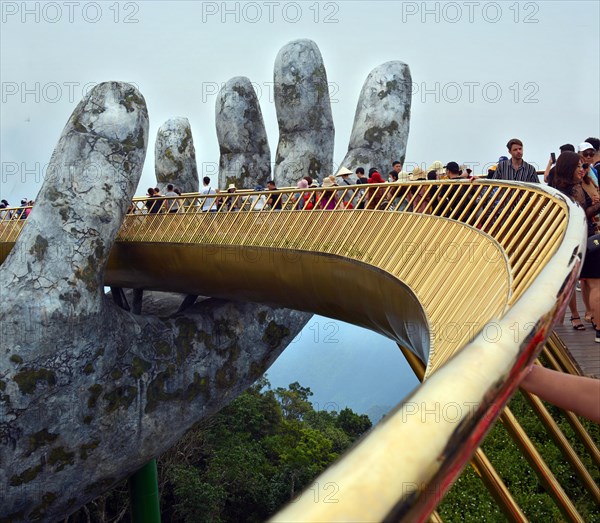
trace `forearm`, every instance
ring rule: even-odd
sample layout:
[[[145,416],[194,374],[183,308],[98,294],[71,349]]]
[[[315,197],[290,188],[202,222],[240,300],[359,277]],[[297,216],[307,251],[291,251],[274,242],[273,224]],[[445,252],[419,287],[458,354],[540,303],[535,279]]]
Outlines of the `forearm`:
[[[546,182],[547,183],[550,171],[553,164],[551,159],[550,159],[545,170],[544,175],[544,182]]]
[[[600,380],[557,372],[534,364],[532,369],[520,384],[523,389],[534,394],[558,407],[568,410],[596,422],[600,422]]]

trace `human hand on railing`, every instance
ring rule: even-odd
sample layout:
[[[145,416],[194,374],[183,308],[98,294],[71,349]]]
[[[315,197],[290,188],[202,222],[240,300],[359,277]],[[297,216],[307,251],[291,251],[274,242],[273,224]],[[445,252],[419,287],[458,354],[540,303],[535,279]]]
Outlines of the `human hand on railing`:
[[[136,316],[114,306],[104,294],[104,271],[116,236],[124,218],[141,173],[147,145],[148,117],[144,99],[133,86],[112,82],[99,85],[78,105],[66,126],[51,159],[49,170],[57,175],[47,179],[15,245],[0,269],[0,278],[6,291],[0,304],[2,347],[0,358],[0,492],[0,519],[15,521],[62,518],[172,446],[197,421],[217,411],[257,379],[300,330],[309,314],[258,305],[209,300],[173,317]]]

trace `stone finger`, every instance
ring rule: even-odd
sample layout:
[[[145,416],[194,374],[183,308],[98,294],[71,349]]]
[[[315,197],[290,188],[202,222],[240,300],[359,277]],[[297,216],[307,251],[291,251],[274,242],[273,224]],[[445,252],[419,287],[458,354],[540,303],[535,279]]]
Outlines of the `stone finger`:
[[[327,76],[319,48],[312,40],[301,39],[290,42],[281,49],[276,58],[274,69],[274,93],[280,137],[275,160],[275,180],[279,186],[295,186],[297,181],[307,175],[320,180],[332,174],[333,165],[334,127],[330,103]]]
[[[271,155],[260,105],[254,89],[249,79],[245,77],[234,77],[227,82],[219,92],[216,102],[216,128],[220,151],[219,176],[219,186],[224,187],[233,184],[240,188],[253,188],[257,185],[266,186],[266,182],[271,178]]]
[[[187,118],[179,117],[167,120],[158,130],[155,145],[155,172],[158,184],[164,194],[168,184],[172,184],[184,193],[199,191],[199,181],[194,144],[190,124]]]
[[[66,125],[50,160],[47,176],[16,245],[0,269],[2,281],[12,288],[10,299],[13,303],[4,303],[5,310],[14,309],[21,296],[27,296],[27,301],[49,317],[56,311],[63,313],[74,308],[81,315],[99,310],[103,294],[103,273],[113,243],[140,177],[145,156],[148,132],[148,116],[145,102],[142,96],[132,85],[115,82],[106,82],[95,87],[77,106]]]
[[[383,170],[384,176],[394,160],[404,163],[409,130],[412,92],[411,87],[411,74],[408,65],[400,61],[389,61],[373,69],[365,81],[358,102],[348,151],[341,165],[353,170],[358,167],[364,167],[366,173],[372,166]]]

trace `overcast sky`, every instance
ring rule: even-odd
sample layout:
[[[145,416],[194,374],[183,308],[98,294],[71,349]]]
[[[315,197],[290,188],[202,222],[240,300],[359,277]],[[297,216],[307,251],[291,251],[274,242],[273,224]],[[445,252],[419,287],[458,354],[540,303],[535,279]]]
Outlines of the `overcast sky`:
[[[276,149],[278,134],[272,92],[273,63],[278,50],[290,40],[309,37],[319,45],[327,70],[336,134],[334,161],[338,164],[345,155],[359,93],[367,74],[380,63],[399,59],[409,64],[413,81],[413,102],[406,163],[430,164],[435,160],[472,164],[476,173],[503,153],[510,137],[520,137],[525,143],[525,159],[543,168],[550,152],[565,142],[577,144],[589,135],[599,136],[599,2],[481,2],[357,2],[289,2],[280,0],[259,2],[2,2],[1,60],[2,100],[1,125],[2,197],[16,204],[23,197],[34,198],[59,135],[76,104],[94,84],[112,79],[135,83],[146,99],[150,116],[150,139],[141,187],[154,184],[154,144],[157,128],[169,118],[185,115],[191,122],[198,163],[203,175],[217,172],[218,150],[215,129],[215,99],[219,86],[233,76],[246,75],[257,87],[272,152]]]

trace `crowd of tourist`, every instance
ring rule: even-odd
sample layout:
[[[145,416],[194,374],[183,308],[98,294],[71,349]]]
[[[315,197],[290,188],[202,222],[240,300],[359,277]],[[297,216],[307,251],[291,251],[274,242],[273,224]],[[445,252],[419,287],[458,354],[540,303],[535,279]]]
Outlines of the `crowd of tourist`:
[[[31,200],[25,198],[21,200],[20,205],[16,210],[3,210],[5,209],[9,209],[12,207],[6,199],[2,199],[0,202],[0,220],[11,219],[25,219],[30,215],[31,209],[35,202]]]

